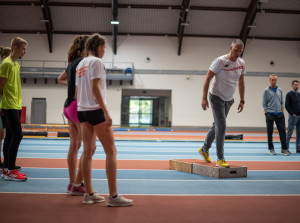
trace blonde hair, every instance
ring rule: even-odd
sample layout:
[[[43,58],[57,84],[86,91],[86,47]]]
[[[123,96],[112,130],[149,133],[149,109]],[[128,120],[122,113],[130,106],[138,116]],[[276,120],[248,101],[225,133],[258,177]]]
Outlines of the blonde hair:
[[[0,46],[0,55],[2,60],[10,55],[11,51],[11,48],[7,47]]]
[[[275,74],[271,74],[269,77],[270,80],[272,77],[276,77],[277,79],[277,75]]]
[[[23,44],[28,45],[27,41],[20,37],[16,37],[12,39],[11,44],[11,48],[13,52],[15,46],[18,46],[19,47]]]

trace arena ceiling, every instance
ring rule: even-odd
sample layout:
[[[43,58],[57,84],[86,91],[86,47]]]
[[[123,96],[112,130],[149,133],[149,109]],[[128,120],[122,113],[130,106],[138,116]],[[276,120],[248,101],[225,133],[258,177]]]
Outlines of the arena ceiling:
[[[53,34],[82,34],[99,33],[103,35],[111,35],[113,39],[113,51],[117,55],[117,36],[122,35],[159,36],[178,37],[178,56],[181,52],[183,37],[239,38],[246,43],[248,39],[257,39],[291,41],[300,41],[300,0],[294,0],[31,0],[12,0],[8,1],[0,0],[0,33],[30,33],[47,34],[49,47],[49,51],[52,52]],[[118,21],[120,24],[111,24],[111,21]]]

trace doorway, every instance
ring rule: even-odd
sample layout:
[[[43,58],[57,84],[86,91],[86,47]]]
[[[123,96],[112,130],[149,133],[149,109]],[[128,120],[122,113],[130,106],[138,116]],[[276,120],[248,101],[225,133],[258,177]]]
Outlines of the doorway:
[[[46,98],[32,98],[31,109],[31,123],[34,124],[46,124]]]
[[[136,97],[131,97],[129,101],[129,126],[152,126],[153,124],[153,118],[152,120],[153,112],[153,99],[142,98]]]
[[[151,90],[123,89],[122,92],[121,117],[121,126],[129,126],[144,127],[151,126],[166,127],[170,127],[170,103],[171,91],[167,90]]]

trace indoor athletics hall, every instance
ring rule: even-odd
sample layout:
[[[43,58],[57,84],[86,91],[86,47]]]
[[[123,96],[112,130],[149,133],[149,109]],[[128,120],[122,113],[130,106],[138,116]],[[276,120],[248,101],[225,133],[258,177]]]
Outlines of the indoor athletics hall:
[[[15,55],[19,46],[12,46],[12,39],[19,36],[26,41],[26,53],[12,64],[20,66],[18,83],[21,87],[20,123],[23,137],[17,149],[16,165],[20,167],[18,171],[26,180],[9,180],[10,167],[0,180],[0,222],[44,223],[51,222],[124,222],[128,223],[197,222],[261,222],[265,223],[300,222],[300,113],[290,114],[287,108],[287,95],[294,92],[299,103],[293,102],[290,106],[299,107],[300,103],[296,86],[300,79],[300,0],[80,0],[0,0],[0,45],[12,49],[10,56],[1,60],[0,75],[0,87],[3,91],[1,104],[6,121],[11,122],[6,112],[10,109],[4,106],[9,76],[3,75],[6,61]],[[92,134],[80,141],[82,134],[87,135],[81,121],[77,124],[83,132],[74,137],[70,119],[64,115],[64,105],[68,95],[68,87],[59,78],[69,67],[68,55],[75,37],[88,35],[86,43],[80,45],[77,52],[86,52],[91,35],[96,33],[105,38],[105,44],[101,45],[104,55],[92,54],[103,67],[105,78],[99,78],[105,86],[105,122],[92,126],[97,137],[96,149],[91,162],[92,195],[86,192],[83,196],[75,196],[67,187],[71,184],[68,160],[72,137],[79,142],[78,153],[75,157],[78,171],[81,166],[80,157],[85,155],[84,144],[90,141],[94,143]],[[112,207],[108,203],[112,196],[108,183],[109,165],[107,160],[106,137],[96,131],[97,126],[108,122],[108,112],[112,121],[111,127],[104,127],[111,131],[116,152],[118,194],[133,201],[129,207]],[[276,118],[273,131],[273,154],[271,154],[267,128],[269,117],[282,117],[283,127],[278,129]],[[225,136],[222,136],[216,100],[220,100],[226,104],[232,102],[223,119]],[[279,107],[280,112],[265,110],[265,93],[268,89],[272,93],[271,104],[281,100]],[[5,157],[7,134],[16,130],[18,126],[9,124],[2,140],[1,161]],[[211,163],[205,158],[208,136],[213,123],[215,128],[209,153]],[[93,201],[88,205],[83,203],[87,196],[94,196],[95,192],[104,197],[105,201]],[[224,145],[224,158],[229,166],[220,165],[220,148]],[[218,77],[228,72],[241,75],[236,78],[232,76]],[[298,125],[292,126],[291,117],[299,117]],[[80,88],[76,77],[77,95],[88,88]],[[231,94],[230,101],[217,96]],[[227,85],[235,89],[231,92],[227,91]],[[222,65],[221,58],[229,58]],[[99,104],[98,99],[94,94],[93,99]],[[276,77],[276,83],[273,87],[272,80]],[[285,151],[284,144],[290,146]],[[80,106],[79,97],[76,106]]]

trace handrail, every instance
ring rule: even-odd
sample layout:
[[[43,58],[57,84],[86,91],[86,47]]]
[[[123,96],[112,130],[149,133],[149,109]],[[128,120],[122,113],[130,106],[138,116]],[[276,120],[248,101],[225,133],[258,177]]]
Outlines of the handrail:
[[[21,77],[26,78],[55,78],[63,72],[66,68],[68,64],[68,61],[48,60],[19,60],[20,67]],[[133,79],[134,67],[132,62],[103,62],[106,69],[107,76],[107,80],[128,80],[132,81]]]
[[[37,67],[59,67],[66,68],[68,64],[68,62],[67,61],[51,60],[21,60],[17,61],[19,62],[21,68],[24,67],[33,67],[32,65],[28,66],[28,64],[32,63],[33,64],[41,64],[41,66],[37,66]],[[103,62],[104,66],[105,64],[106,69],[120,69],[133,68],[134,67],[132,62]],[[52,64],[51,66],[47,66],[44,64]],[[34,66],[35,67],[36,67],[36,65]],[[59,64],[61,65],[58,65]]]

